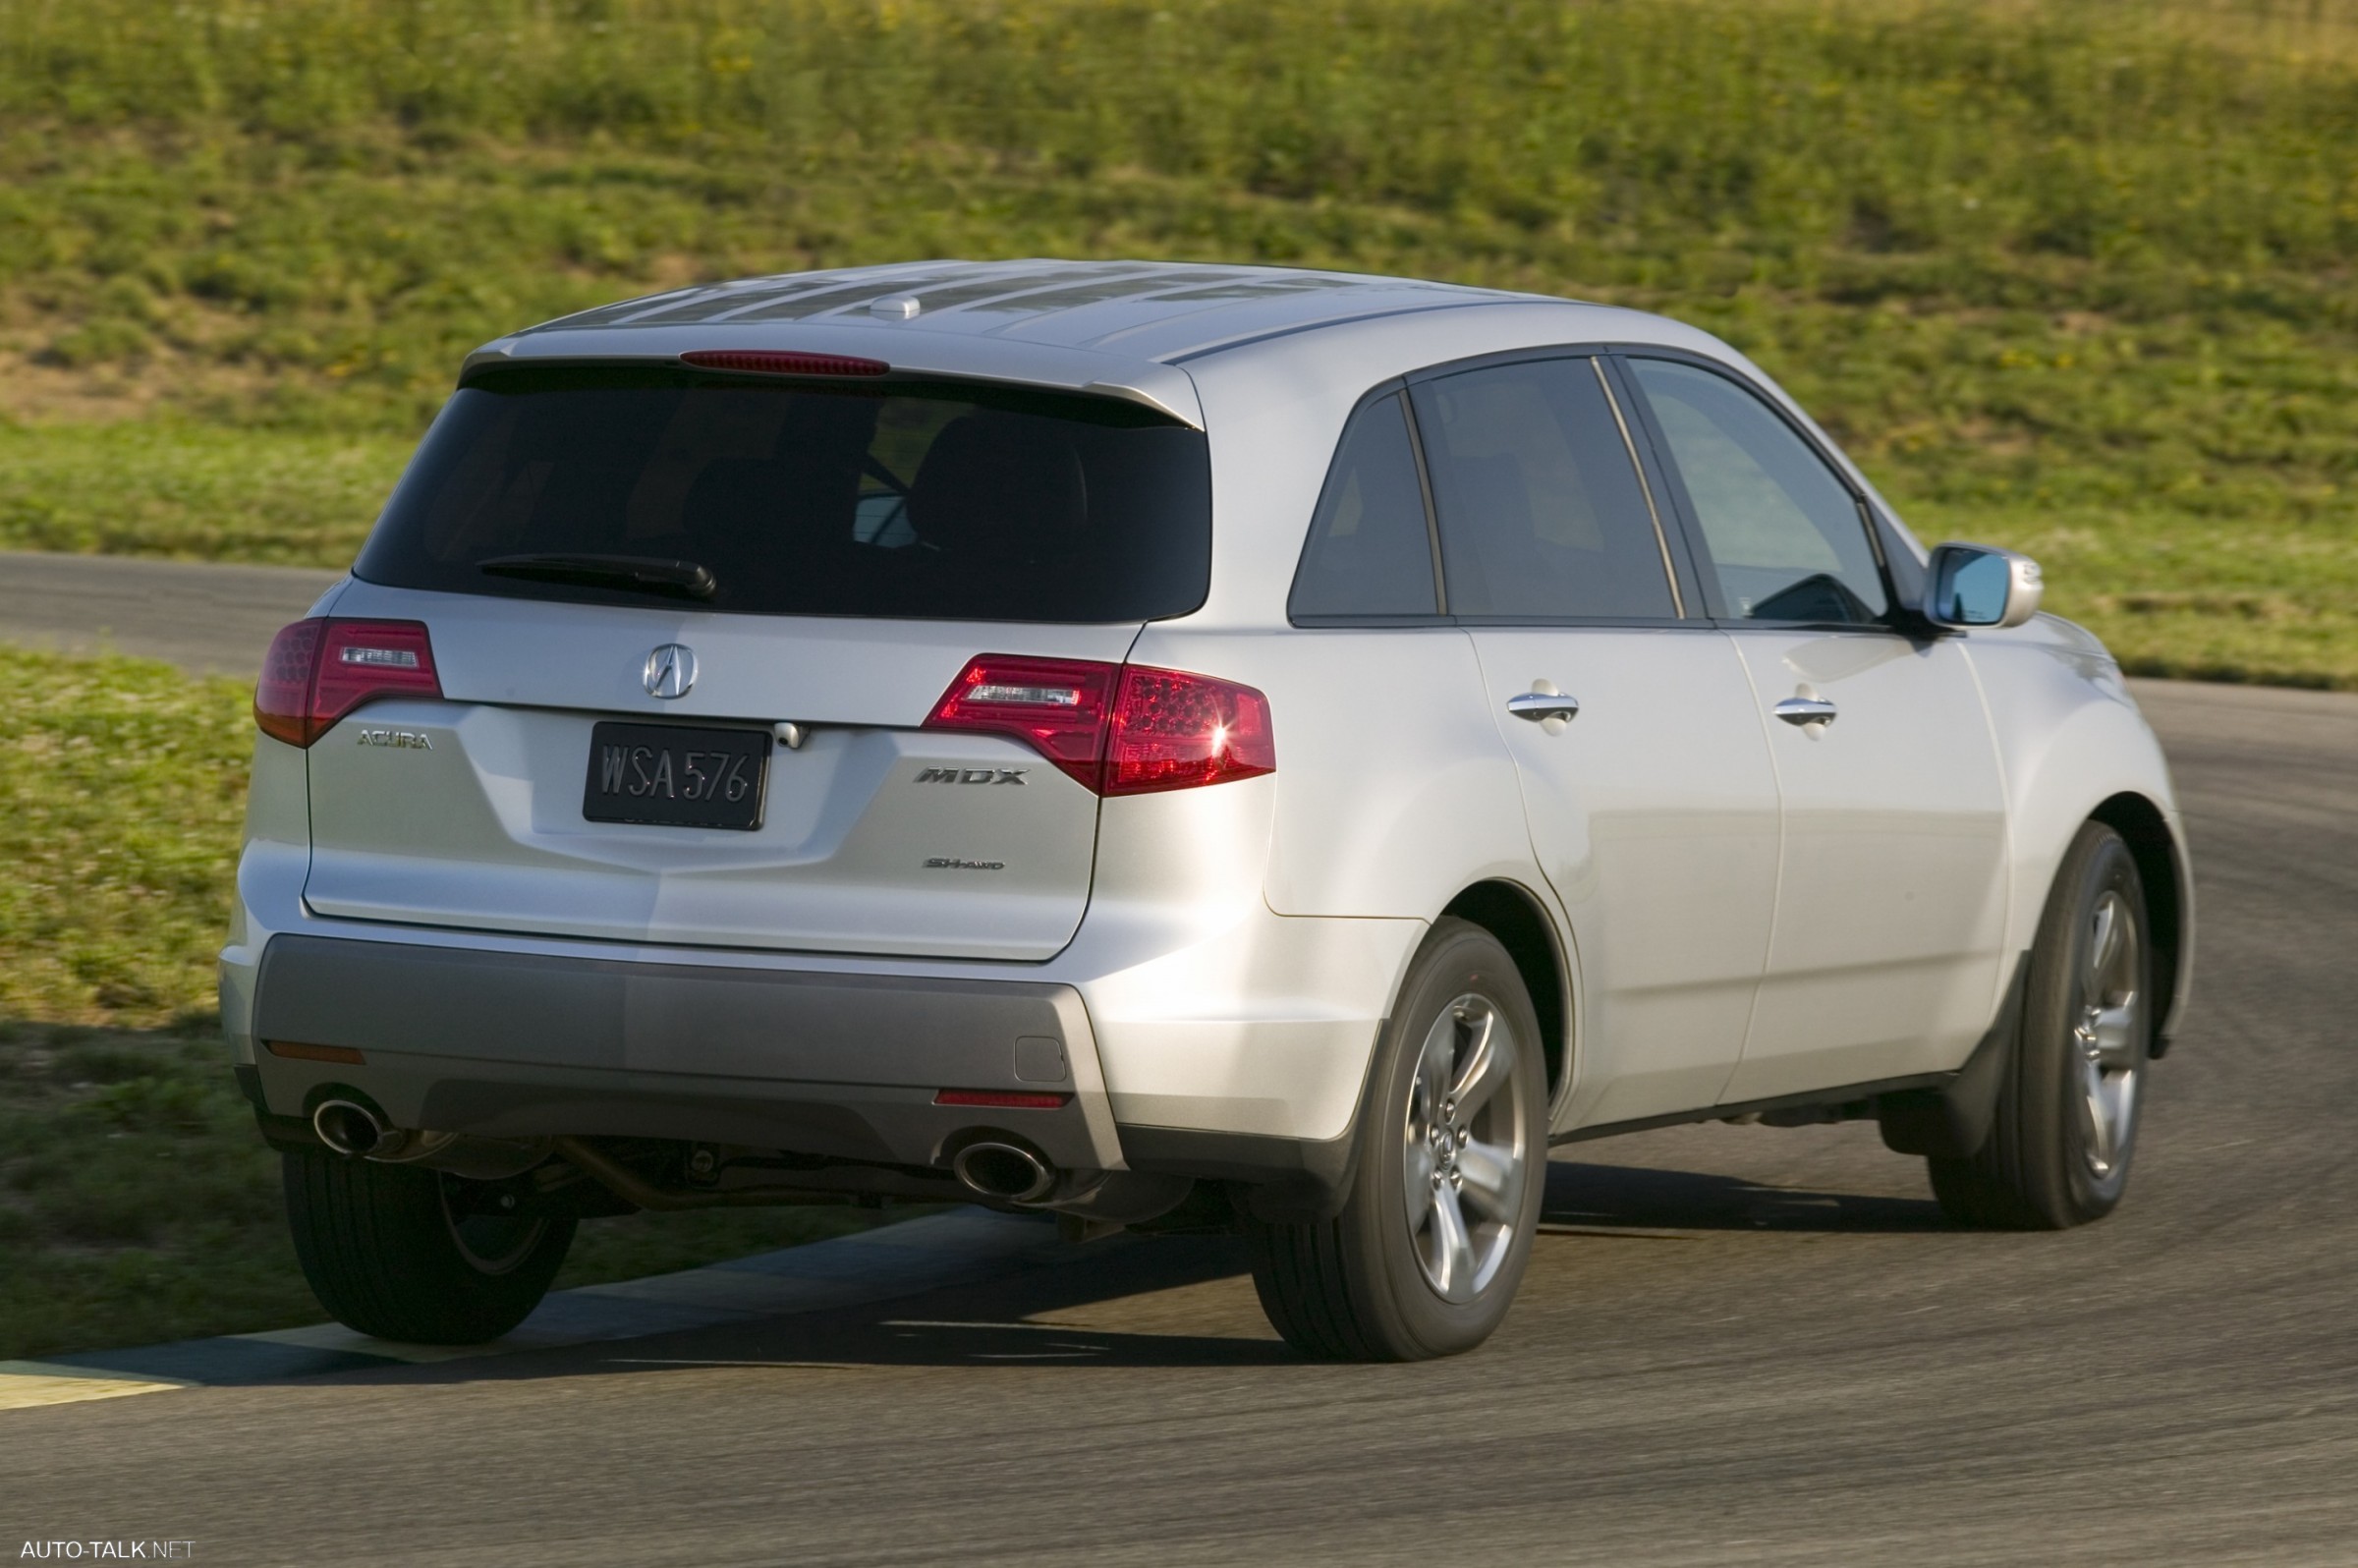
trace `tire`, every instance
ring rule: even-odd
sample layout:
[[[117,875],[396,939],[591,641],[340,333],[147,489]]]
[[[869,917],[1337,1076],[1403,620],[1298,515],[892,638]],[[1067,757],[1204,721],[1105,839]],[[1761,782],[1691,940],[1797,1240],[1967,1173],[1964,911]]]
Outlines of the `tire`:
[[[1956,1222],[1987,1228],[2063,1229],[2103,1218],[2118,1204],[2126,1189],[2140,1116],[2154,1024],[2151,928],[2142,883],[2131,853],[2115,830],[2094,821],[2083,824],[2059,867],[2029,960],[2021,1026],[1988,1139],[1968,1158],[1929,1158],[1932,1186],[1943,1211]]]
[[[1422,944],[1377,1044],[1359,1123],[1359,1149],[1344,1207],[1334,1219],[1311,1222],[1243,1221],[1257,1291],[1272,1326],[1303,1355],[1336,1361],[1410,1361],[1464,1352],[1484,1342],[1502,1321],[1527,1265],[1544,1197],[1546,1161],[1544,1058],[1538,1018],[1509,954],[1488,932],[1466,922],[1444,918]]]
[[[372,1163],[318,1149],[284,1152],[282,1174],[294,1245],[307,1281],[327,1313],[350,1327],[380,1338],[420,1344],[466,1345],[496,1339],[522,1322],[540,1302],[571,1245],[577,1222],[570,1218],[518,1219],[465,1212],[468,1190],[478,1185],[421,1167]]]

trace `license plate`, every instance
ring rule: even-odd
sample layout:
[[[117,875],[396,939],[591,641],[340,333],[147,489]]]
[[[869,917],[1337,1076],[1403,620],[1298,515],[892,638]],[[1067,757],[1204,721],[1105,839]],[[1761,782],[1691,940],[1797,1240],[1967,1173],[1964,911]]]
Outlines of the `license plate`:
[[[601,721],[593,726],[583,812],[585,818],[595,821],[747,830],[760,827],[772,740],[768,730],[689,727]]]

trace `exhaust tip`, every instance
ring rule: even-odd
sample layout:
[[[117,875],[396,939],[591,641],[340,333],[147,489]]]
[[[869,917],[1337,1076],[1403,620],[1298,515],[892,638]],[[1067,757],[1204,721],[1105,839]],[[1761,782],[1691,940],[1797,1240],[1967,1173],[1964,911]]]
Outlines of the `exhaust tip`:
[[[985,1141],[969,1144],[953,1157],[952,1171],[963,1185],[980,1196],[1001,1202],[1030,1203],[1045,1198],[1054,1186],[1056,1173],[1030,1150],[1008,1143]]]
[[[350,1156],[364,1156],[375,1150],[386,1139],[386,1130],[371,1110],[351,1100],[329,1099],[321,1102],[312,1113],[312,1126],[320,1141],[333,1151]]]

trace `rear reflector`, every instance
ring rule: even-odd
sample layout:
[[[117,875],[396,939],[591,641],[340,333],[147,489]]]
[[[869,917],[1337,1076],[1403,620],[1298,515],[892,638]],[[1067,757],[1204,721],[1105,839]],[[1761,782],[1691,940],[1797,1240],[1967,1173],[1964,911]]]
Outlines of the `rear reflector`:
[[[1070,1096],[1062,1093],[1040,1092],[945,1090],[938,1091],[932,1102],[937,1105],[1012,1109],[1056,1109],[1064,1105]]]
[[[1105,796],[1159,792],[1247,778],[1275,770],[1270,711],[1264,695],[1252,688],[1200,674],[1098,662],[986,654],[974,657],[937,702],[925,727],[1002,733],[1021,739],[1085,786]]]
[[[891,368],[885,362],[859,357],[785,351],[740,350],[693,351],[681,356],[683,363],[702,368],[743,373],[819,376],[881,376]]]
[[[357,1048],[280,1041],[264,1041],[265,1048],[274,1056],[286,1059],[316,1061],[357,1066],[365,1065],[365,1056]]]
[[[408,696],[439,699],[441,694],[426,627],[418,622],[313,619],[294,623],[277,634],[266,655],[253,701],[257,725],[264,733],[292,745],[308,748],[348,713],[375,698]]]

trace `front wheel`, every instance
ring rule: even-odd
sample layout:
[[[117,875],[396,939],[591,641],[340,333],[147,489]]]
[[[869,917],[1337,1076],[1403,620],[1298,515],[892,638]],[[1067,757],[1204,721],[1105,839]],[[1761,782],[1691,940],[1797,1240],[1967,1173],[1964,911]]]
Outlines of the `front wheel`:
[[[2063,1229],[2103,1217],[2116,1206],[2125,1191],[2140,1119],[2152,1032],[2152,946],[2146,898],[2132,854],[2115,830],[2092,820],[2081,827],[2058,870],[2029,961],[2021,1029],[1988,1140],[1967,1159],[1930,1158],[1931,1185],[1946,1215],[1963,1223],[1999,1228]]]
[[[1359,1158],[1344,1208],[1333,1220],[1300,1223],[1244,1221],[1257,1290],[1273,1326],[1300,1352],[1328,1360],[1404,1361],[1453,1354],[1482,1344],[1502,1321],[1528,1261],[1543,1201],[1546,1160],[1544,1061],[1537,1014],[1508,953],[1487,930],[1444,918],[1421,947],[1378,1045],[1361,1120]]]
[[[420,1344],[464,1345],[494,1340],[522,1322],[540,1302],[570,1247],[577,1223],[569,1218],[512,1218],[470,1202],[486,1185],[414,1166],[371,1163],[319,1150],[284,1152],[282,1170],[293,1241],[307,1280],[326,1312],[348,1326],[379,1338]]]

